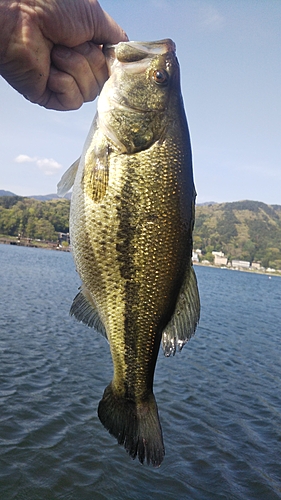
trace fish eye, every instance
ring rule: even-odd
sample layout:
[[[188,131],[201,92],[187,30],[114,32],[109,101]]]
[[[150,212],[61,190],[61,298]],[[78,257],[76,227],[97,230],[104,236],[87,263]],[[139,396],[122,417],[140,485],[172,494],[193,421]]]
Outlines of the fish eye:
[[[167,72],[165,70],[161,69],[159,71],[159,69],[154,71],[152,77],[155,82],[156,83],[160,85],[164,85],[168,83],[169,76]]]

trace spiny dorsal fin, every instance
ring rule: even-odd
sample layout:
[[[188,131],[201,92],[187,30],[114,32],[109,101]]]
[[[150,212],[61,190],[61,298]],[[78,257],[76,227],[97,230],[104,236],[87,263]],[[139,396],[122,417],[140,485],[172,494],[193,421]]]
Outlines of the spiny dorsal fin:
[[[162,346],[165,356],[175,355],[177,349],[179,352],[195,332],[200,316],[200,302],[196,276],[193,268],[191,265],[187,271],[176,305],[174,313],[170,321],[164,330],[162,336]]]
[[[89,292],[85,287],[81,287],[81,291],[77,294],[73,301],[70,311],[70,316],[74,315],[77,320],[84,323],[90,327],[92,327],[100,333],[107,339],[107,336],[105,328],[102,322],[96,309],[95,305]]]
[[[80,158],[78,158],[68,169],[63,175],[57,186],[57,192],[58,196],[63,197],[72,187],[74,183],[78,168],[80,160]]]

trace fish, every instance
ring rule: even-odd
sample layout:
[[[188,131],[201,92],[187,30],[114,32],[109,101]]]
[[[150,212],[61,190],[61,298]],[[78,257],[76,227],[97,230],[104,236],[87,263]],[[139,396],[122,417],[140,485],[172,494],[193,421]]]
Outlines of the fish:
[[[123,42],[103,47],[110,75],[98,97],[97,112],[90,130],[81,156],[63,176],[58,186],[58,194],[63,195],[73,186],[70,213],[70,235],[73,258],[82,282],[79,292],[74,299],[70,312],[78,320],[100,332],[109,342],[114,371],[112,380],[106,388],[98,407],[98,415],[101,422],[134,459],[158,467],[164,459],[165,451],[157,405],[153,391],[154,372],[161,342],[165,356],[175,355],[194,334],[200,315],[200,302],[197,282],[192,263],[192,234],[194,223],[196,194],[193,177],[191,144],[181,91],[179,63],[177,59],[175,43],[169,39],[152,42]]]

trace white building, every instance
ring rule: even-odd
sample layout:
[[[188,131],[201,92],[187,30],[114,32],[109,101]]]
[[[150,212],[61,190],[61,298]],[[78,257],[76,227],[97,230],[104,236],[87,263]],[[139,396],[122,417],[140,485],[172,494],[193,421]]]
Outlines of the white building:
[[[214,264],[218,266],[226,266],[227,264],[227,257],[225,257],[223,252],[212,251],[212,255],[214,256]]]
[[[260,270],[261,266],[261,264],[256,262],[252,262],[251,267],[253,269]]]
[[[193,251],[192,254],[192,262],[199,262],[199,257],[197,251]]]
[[[228,261],[227,257],[216,255],[214,255],[214,264],[218,266],[226,266],[227,264],[227,259]]]
[[[246,261],[238,260],[232,260],[232,267],[237,268],[243,268],[241,269],[246,268],[244,269],[249,268],[250,268],[250,262]]]
[[[220,257],[224,257],[224,253],[222,251],[218,252],[216,251],[212,251],[212,255]]]

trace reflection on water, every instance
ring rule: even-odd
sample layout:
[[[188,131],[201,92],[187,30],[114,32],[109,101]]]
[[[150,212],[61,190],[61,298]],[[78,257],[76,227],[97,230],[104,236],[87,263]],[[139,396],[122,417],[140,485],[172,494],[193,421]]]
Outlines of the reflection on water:
[[[212,269],[196,267],[202,303],[202,316],[197,333],[181,353],[166,359],[160,351],[155,378],[155,389],[167,453],[160,469],[144,466],[130,458],[102,426],[97,416],[98,403],[112,375],[112,368],[108,345],[102,337],[69,317],[68,310],[80,284],[70,254],[29,248],[22,248],[0,245],[0,500],[109,499],[135,500],[152,499],[262,499],[273,500],[281,498],[281,400],[280,385],[281,371],[280,358],[281,278]]]

